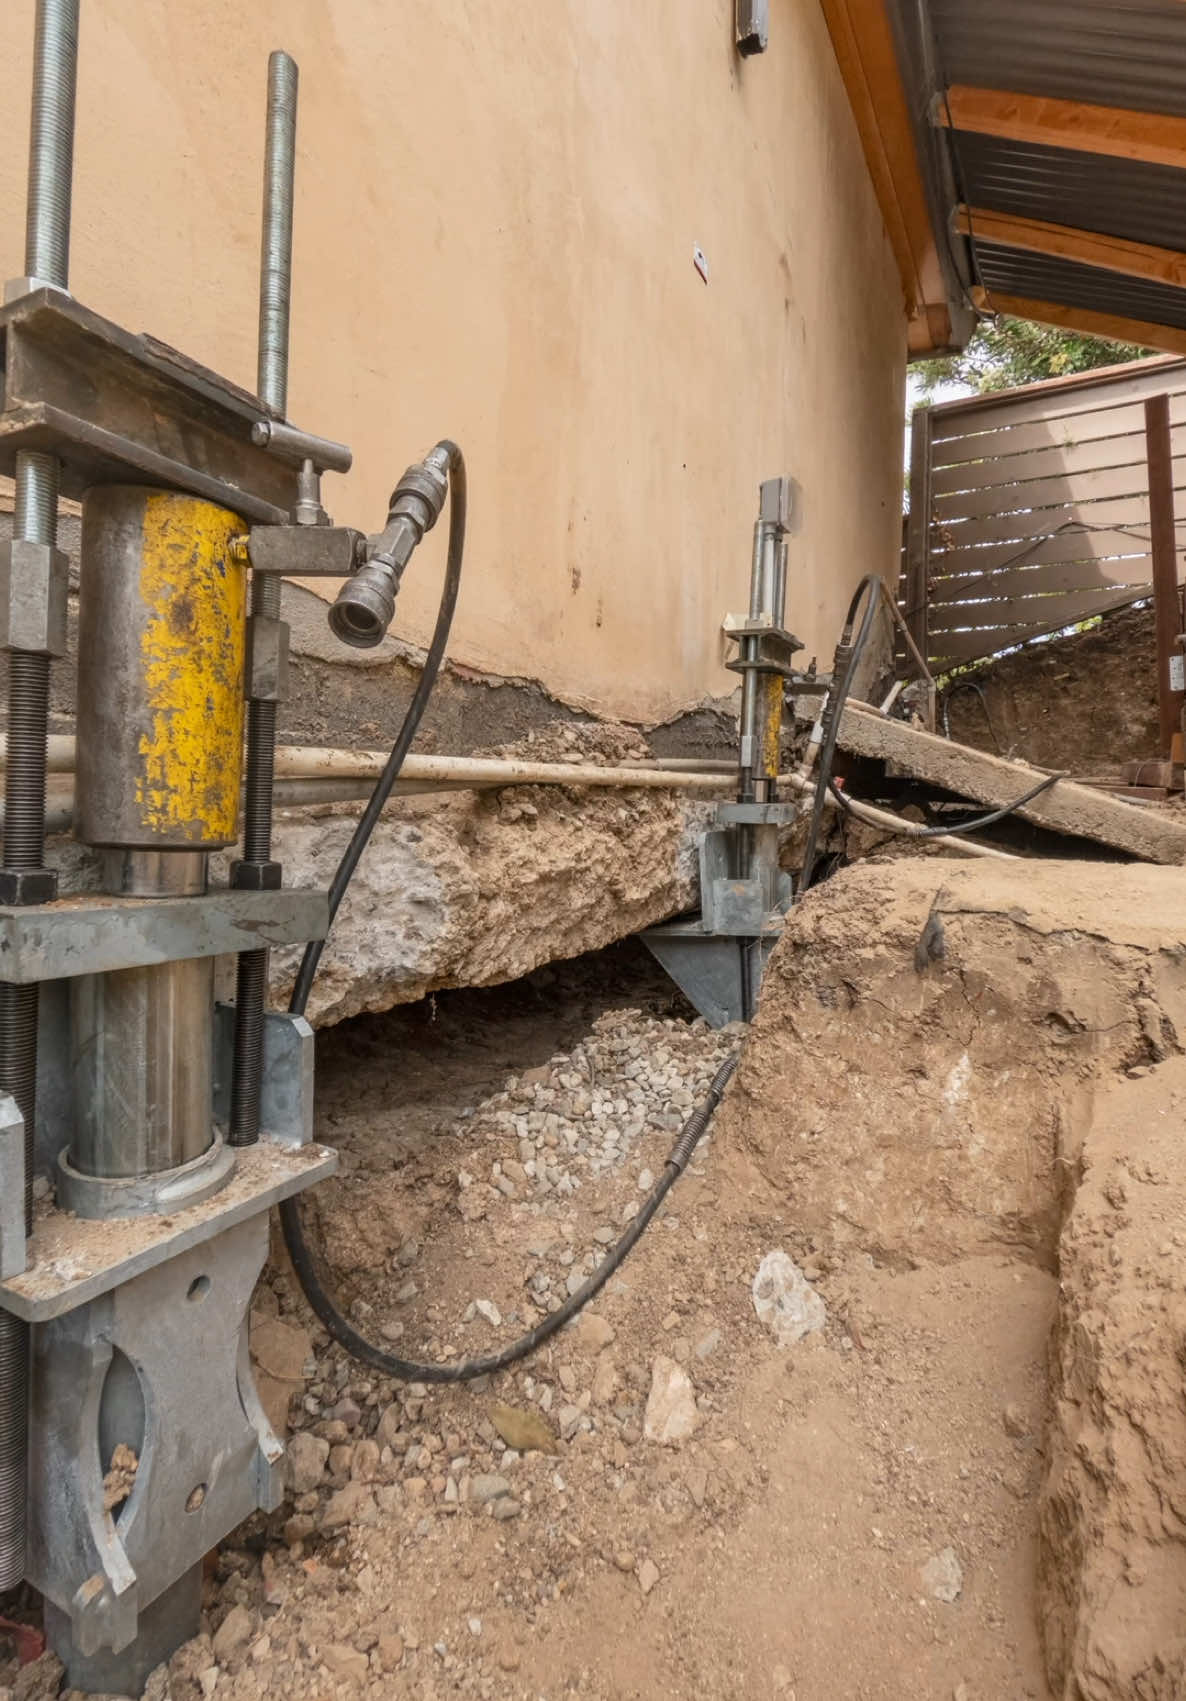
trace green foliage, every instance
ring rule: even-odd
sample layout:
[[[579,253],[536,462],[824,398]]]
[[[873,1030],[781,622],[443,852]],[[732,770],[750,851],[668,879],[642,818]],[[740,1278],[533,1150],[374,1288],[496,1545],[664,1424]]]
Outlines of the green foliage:
[[[1025,320],[1002,316],[981,322],[966,349],[959,354],[920,361],[911,366],[924,397],[930,397],[941,384],[959,384],[987,393],[1140,358],[1151,351],[1133,346]]]

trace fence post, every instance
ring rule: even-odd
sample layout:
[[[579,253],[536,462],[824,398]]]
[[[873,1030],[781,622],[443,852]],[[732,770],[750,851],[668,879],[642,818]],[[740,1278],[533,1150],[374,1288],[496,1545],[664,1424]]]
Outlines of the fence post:
[[[912,414],[909,488],[910,506],[906,536],[905,620],[914,642],[924,657],[928,657],[929,546],[931,506],[931,409],[927,406],[918,406]]]
[[[1179,641],[1180,628],[1172,439],[1168,395],[1164,393],[1145,399],[1145,412],[1156,645],[1159,724],[1162,758],[1171,760],[1174,736],[1182,730],[1182,710],[1186,700],[1186,676],[1182,646]]]

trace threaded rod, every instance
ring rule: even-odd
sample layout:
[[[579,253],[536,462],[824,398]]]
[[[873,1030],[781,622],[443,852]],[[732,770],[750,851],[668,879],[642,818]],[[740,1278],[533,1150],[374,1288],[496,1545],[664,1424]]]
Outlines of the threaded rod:
[[[26,221],[25,265],[28,276],[64,289],[67,285],[70,238],[75,101],[80,0],[39,0],[36,15]]]
[[[285,416],[287,399],[298,68],[289,54],[277,50],[269,57],[260,276],[257,387],[260,398],[275,415]],[[228,1143],[238,1148],[258,1142],[268,953],[263,950],[240,954],[238,964]],[[273,798],[277,702],[252,699],[248,706],[244,820],[244,863],[262,865],[271,862]],[[251,598],[252,616],[273,620],[281,615],[281,586],[278,576],[253,575]]]

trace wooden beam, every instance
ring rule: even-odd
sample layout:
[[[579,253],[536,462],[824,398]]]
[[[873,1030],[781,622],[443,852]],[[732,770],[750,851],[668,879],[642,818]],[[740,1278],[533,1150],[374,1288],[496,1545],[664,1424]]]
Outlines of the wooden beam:
[[[870,176],[901,277],[907,315],[910,353],[919,354],[950,345],[951,331],[945,284],[914,138],[909,108],[900,75],[885,0],[821,0],[821,7],[856,124]]]
[[[1186,255],[1181,251],[1133,242],[1049,222],[998,213],[991,210],[961,206],[956,215],[956,227],[963,236],[1026,251],[1055,256],[1101,269],[1186,289]]]
[[[994,809],[1013,802],[1042,778],[1041,770],[980,751],[882,716],[868,706],[850,703],[844,708],[839,731],[839,745],[851,754],[895,763],[900,770]],[[1186,826],[1175,817],[1141,809],[1106,794],[1064,779],[1038,795],[1018,813],[1051,830],[1094,840],[1147,861],[1169,865],[1186,862]]]
[[[1129,343],[1186,356],[1186,330],[1148,323],[1051,302],[1018,297],[984,289],[978,286],[972,290],[973,303],[983,312],[1033,320],[1107,339]]]
[[[938,104],[937,121],[955,128],[1021,142],[1063,148],[1162,165],[1186,167],[1186,117],[1153,113],[953,84]]]

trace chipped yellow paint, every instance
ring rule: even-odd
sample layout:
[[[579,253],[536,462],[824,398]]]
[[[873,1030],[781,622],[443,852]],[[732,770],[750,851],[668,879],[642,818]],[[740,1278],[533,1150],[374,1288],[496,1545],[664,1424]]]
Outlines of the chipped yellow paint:
[[[762,773],[771,778],[776,777],[780,767],[782,722],[783,718],[783,682],[780,675],[767,675],[762,678],[760,689],[765,699],[760,769]]]
[[[232,842],[236,834],[241,776],[244,687],[246,569],[233,556],[230,541],[245,529],[242,518],[214,504],[172,492],[146,492],[140,588],[147,616],[140,640],[142,670],[151,724],[138,745],[142,763],[135,791],[147,834],[212,844]]]

